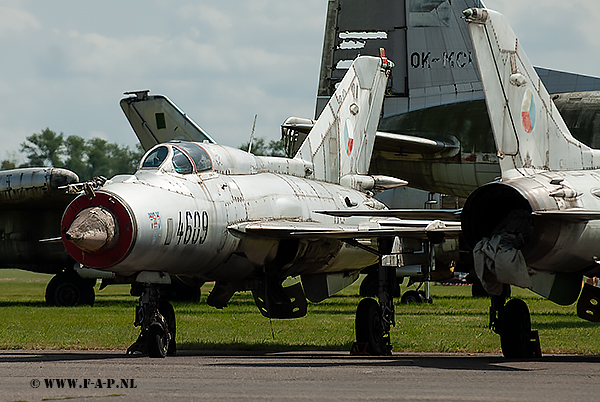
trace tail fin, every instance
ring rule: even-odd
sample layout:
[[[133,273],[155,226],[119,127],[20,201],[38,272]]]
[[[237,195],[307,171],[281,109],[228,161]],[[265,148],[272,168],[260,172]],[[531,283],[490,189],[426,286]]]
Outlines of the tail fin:
[[[353,63],[294,158],[312,162],[316,179],[340,184],[341,177],[353,174],[366,174],[368,170],[389,72],[392,65],[383,55],[379,58],[364,56],[357,58]]]
[[[547,91],[527,57],[514,33],[504,16],[494,11],[483,9],[466,9],[464,14],[469,24],[469,29],[484,91],[488,112],[496,143],[503,179],[527,174],[537,170],[573,170],[597,168],[600,161],[600,153],[577,141],[570,133]]]
[[[136,95],[124,98],[120,102],[121,107],[131,125],[143,148],[147,150],[157,144],[177,139],[182,140],[200,142],[208,141],[215,144],[215,141],[169,99],[161,95],[148,95],[148,90],[124,93],[128,95]]]

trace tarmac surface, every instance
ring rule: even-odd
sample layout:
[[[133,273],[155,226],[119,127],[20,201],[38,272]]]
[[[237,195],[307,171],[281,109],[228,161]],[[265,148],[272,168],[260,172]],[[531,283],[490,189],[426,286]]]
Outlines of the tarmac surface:
[[[351,356],[346,352],[288,352],[276,353],[179,351],[177,356],[160,359],[125,355],[123,351],[22,351],[2,350],[0,354],[0,401],[78,400],[109,401],[207,400],[216,401],[280,401],[284,400],[353,401],[375,400],[426,401],[597,401],[600,387],[600,356],[562,355],[547,355],[541,358],[523,361],[506,359],[496,354],[447,354],[401,353],[386,357]]]

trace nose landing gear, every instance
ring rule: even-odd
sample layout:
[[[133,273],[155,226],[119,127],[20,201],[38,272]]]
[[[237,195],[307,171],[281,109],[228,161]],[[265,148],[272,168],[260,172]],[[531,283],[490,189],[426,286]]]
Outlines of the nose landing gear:
[[[176,330],[175,314],[172,305],[166,300],[160,298],[160,289],[158,285],[154,284],[145,284],[139,300],[139,304],[136,308],[136,317],[134,325],[141,327],[141,332],[136,342],[127,349],[127,354],[132,354],[137,353],[146,354],[152,358],[162,358],[176,354],[176,344],[175,340]]]

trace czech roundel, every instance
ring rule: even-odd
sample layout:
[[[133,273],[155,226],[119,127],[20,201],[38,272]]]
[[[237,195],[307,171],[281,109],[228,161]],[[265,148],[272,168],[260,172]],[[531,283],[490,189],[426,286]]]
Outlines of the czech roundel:
[[[346,152],[348,156],[350,156],[352,152],[353,148],[353,127],[352,123],[350,119],[346,119],[344,127],[344,141],[346,148]]]
[[[523,96],[521,112],[522,118],[522,124],[525,132],[530,133],[532,132],[535,126],[535,120],[536,112],[535,103],[532,91],[528,88]]]

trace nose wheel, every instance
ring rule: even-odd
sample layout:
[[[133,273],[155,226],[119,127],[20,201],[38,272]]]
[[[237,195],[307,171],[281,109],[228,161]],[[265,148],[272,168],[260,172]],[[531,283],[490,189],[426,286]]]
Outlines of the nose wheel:
[[[139,304],[136,309],[136,317],[135,326],[141,326],[141,332],[136,342],[128,348],[127,354],[146,354],[152,358],[162,358],[176,354],[176,344],[175,340],[176,330],[176,323],[174,310],[170,302],[160,298],[158,286],[151,284],[146,284],[140,298]]]

